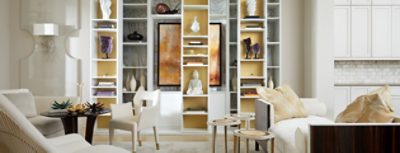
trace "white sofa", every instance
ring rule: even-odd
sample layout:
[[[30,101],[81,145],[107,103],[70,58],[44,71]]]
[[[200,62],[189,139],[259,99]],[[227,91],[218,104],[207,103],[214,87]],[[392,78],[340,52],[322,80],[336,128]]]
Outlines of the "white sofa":
[[[54,101],[60,102],[65,101],[69,99],[72,103],[78,102],[78,97],[57,97],[37,96],[33,96],[31,92],[27,89],[16,89],[14,90],[6,90],[0,91],[0,93],[9,99],[28,119],[45,137],[51,138],[57,136],[64,135],[64,129],[61,120],[58,118],[51,118],[42,116],[39,114],[49,110],[51,106]]]
[[[316,99],[301,99],[307,112],[308,112],[309,116],[305,118],[296,118],[284,120],[274,123],[274,112],[273,105],[267,101],[260,99],[256,99],[256,129],[258,130],[271,131],[275,136],[275,153],[307,153],[308,146],[307,140],[308,133],[309,124],[319,123],[320,124],[330,124],[334,122],[323,117],[326,115],[326,105]],[[267,150],[267,143],[263,142],[258,142],[262,147],[263,150]]]

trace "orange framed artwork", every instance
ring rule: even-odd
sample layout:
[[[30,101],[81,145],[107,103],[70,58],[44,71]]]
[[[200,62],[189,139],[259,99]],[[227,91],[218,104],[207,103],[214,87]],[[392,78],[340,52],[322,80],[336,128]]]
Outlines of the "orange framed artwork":
[[[210,50],[210,66],[209,64],[210,72],[209,76],[210,82],[210,86],[221,86],[222,82],[221,77],[221,42],[222,24],[220,23],[211,23],[210,26],[210,46],[209,44]]]
[[[181,60],[181,23],[159,23],[158,26],[158,84],[160,86],[180,86],[181,66],[180,68]]]

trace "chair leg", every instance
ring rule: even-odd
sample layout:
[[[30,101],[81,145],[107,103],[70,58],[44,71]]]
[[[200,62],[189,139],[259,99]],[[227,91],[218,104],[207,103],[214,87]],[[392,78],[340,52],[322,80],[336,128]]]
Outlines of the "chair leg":
[[[138,141],[138,143],[140,147],[142,146],[142,142],[140,132],[139,130],[137,133]]]
[[[109,144],[112,145],[112,143],[114,135],[114,129],[113,128],[109,128]]]
[[[137,152],[136,141],[137,143],[137,136],[138,138],[137,133],[137,124],[134,124],[132,134],[132,152],[135,153]]]
[[[153,126],[154,135],[155,137],[156,149],[159,150],[160,150],[159,140],[158,127],[157,126]]]

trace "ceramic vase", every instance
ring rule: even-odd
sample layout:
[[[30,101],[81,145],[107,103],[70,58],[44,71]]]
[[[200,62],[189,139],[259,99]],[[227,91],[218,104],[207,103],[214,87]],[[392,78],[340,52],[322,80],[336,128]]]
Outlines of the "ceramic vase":
[[[195,32],[196,33],[200,31],[200,26],[198,21],[197,20],[197,16],[195,16],[192,24],[191,27],[192,32]]]
[[[249,16],[255,16],[256,6],[256,0],[246,0],[247,10]]]
[[[136,31],[135,31],[132,33],[127,35],[127,38],[130,40],[136,41],[140,41],[143,40],[144,36]]]
[[[234,75],[231,80],[231,82],[232,90],[235,91],[237,90],[237,77],[238,76]]]
[[[105,19],[110,19],[110,17],[112,10],[111,12],[111,7],[112,3],[111,0],[100,0],[100,6],[102,13],[102,18]]]
[[[133,73],[130,81],[130,89],[131,91],[135,91],[136,90],[137,82],[135,78],[135,76]]]
[[[270,89],[274,89],[274,83],[271,75],[269,78],[268,85],[269,90]]]
[[[127,79],[126,77],[125,85],[126,91],[131,91],[130,84],[131,78],[132,76],[128,74]]]
[[[140,86],[144,88],[145,88],[146,84],[146,78],[144,74],[141,74],[140,79]]]

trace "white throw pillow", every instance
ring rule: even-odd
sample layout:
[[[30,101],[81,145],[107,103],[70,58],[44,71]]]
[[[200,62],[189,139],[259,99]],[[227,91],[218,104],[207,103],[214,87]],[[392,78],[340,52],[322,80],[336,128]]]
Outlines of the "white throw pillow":
[[[34,97],[30,91],[26,89],[19,89],[15,90],[6,90],[0,91],[0,94],[2,94],[10,100],[27,118],[33,117],[38,115],[35,104]]]

